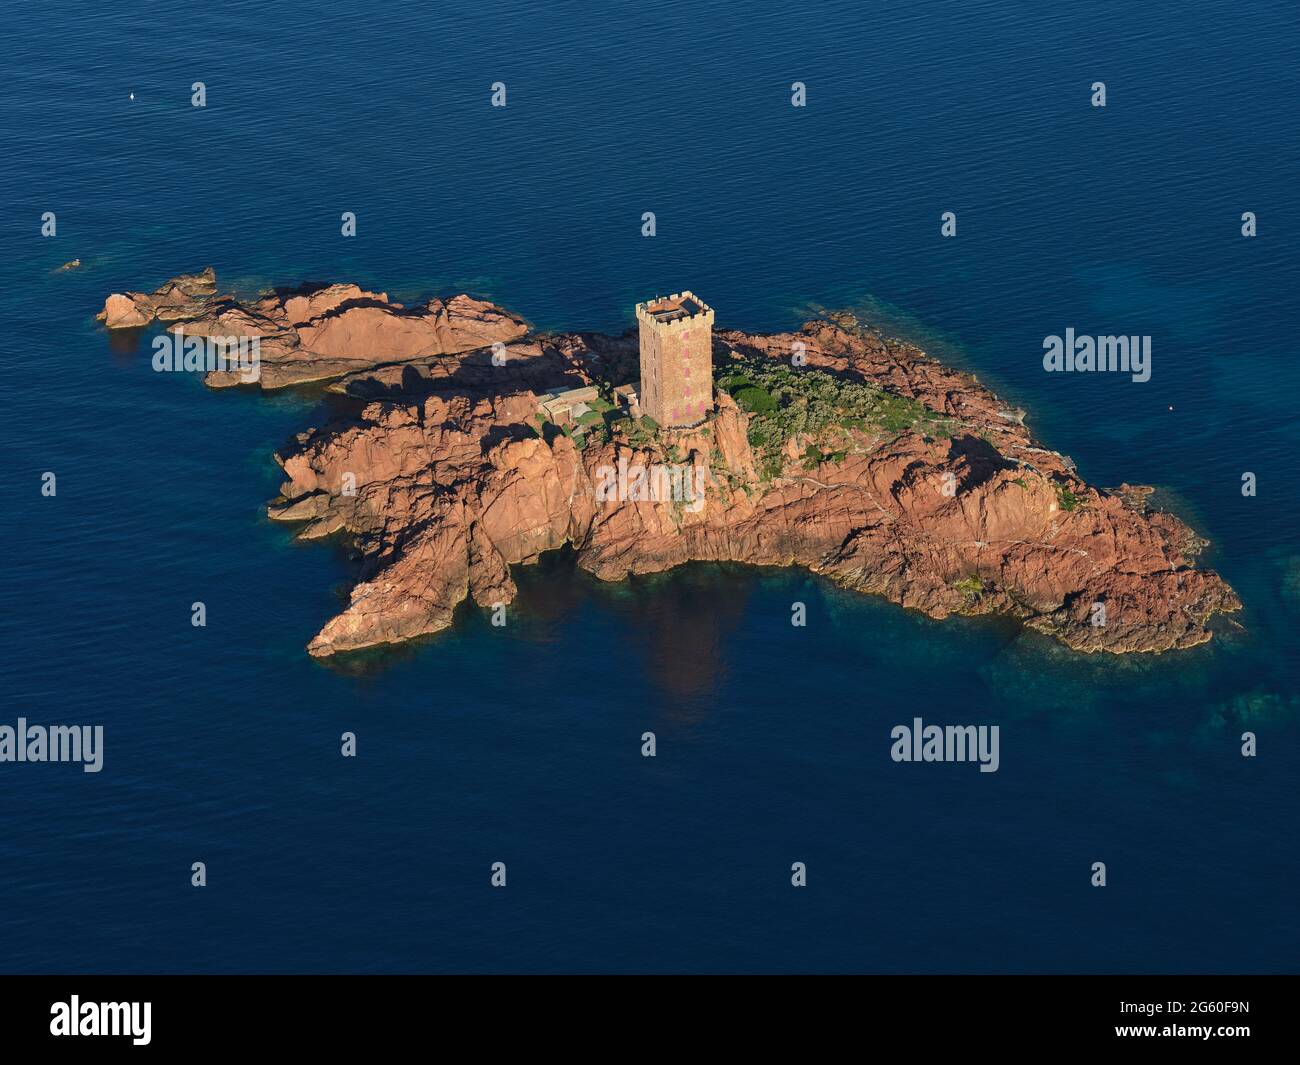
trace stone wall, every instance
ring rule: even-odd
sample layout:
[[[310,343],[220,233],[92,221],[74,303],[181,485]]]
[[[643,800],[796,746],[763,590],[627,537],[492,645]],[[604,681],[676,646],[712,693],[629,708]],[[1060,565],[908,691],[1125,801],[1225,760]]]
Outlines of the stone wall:
[[[713,400],[711,331],[715,313],[689,291],[672,295],[670,301],[689,297],[702,307],[700,312],[668,322],[658,321],[647,309],[647,304],[637,304],[640,339],[641,392],[640,397],[641,412],[666,428],[693,425],[703,420],[712,408]]]

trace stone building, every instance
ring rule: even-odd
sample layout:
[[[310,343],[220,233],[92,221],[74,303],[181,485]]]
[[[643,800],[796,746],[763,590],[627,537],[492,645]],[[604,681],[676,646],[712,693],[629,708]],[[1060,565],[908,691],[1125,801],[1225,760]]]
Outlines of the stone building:
[[[572,389],[556,388],[551,390],[540,400],[539,410],[550,421],[559,426],[570,425],[592,408],[588,405],[599,397],[598,389],[592,385]]]
[[[688,290],[677,294],[636,305],[640,343],[640,412],[665,428],[694,426],[706,418],[713,406],[711,332],[715,312]]]

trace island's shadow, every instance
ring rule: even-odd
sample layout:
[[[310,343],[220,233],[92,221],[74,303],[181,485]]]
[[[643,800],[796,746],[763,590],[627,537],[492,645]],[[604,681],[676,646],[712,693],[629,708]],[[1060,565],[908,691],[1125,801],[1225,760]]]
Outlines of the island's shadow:
[[[684,707],[718,687],[725,677],[725,640],[740,624],[759,576],[759,569],[737,564],[689,563],[660,574],[634,576],[622,582],[603,582],[578,568],[574,550],[567,547],[547,553],[534,565],[511,567],[519,592],[509,609],[509,638],[530,643],[560,643],[566,639],[566,630],[593,607],[607,617],[618,636],[634,644],[643,661],[644,677],[664,692],[673,706]],[[399,644],[334,655],[321,661],[325,669],[361,679],[427,653],[450,635],[463,636],[488,625],[487,613],[467,599],[458,606],[450,630]]]

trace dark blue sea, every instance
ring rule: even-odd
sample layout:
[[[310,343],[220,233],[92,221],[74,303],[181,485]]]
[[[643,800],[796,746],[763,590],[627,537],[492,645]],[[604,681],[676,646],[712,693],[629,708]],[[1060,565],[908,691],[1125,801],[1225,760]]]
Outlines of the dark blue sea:
[[[1,721],[104,725],[104,767],[0,763],[0,971],[735,971],[1004,972],[1295,971],[1299,959],[1300,505],[1297,488],[1300,15],[1291,0],[1082,3],[533,4],[468,5],[52,4],[9,7],[0,41]],[[296,544],[263,510],[280,483],[272,452],[332,410],[322,393],[210,392],[194,375],[153,373],[147,339],[111,339],[93,319],[105,296],[213,264],[223,289],[347,279],[410,301],[464,290],[501,302],[546,329],[625,331],[646,295],[690,287],[716,307],[719,328],[793,329],[813,306],[855,308],[1025,407],[1034,433],[1094,484],[1144,483],[1212,543],[1201,562],[1222,572],[1246,605],[1208,646],[1162,656],[1082,656],[1004,620],[926,618],[796,572],[705,566],[604,586],[558,556],[518,576],[522,595],[504,630],[468,606],[450,632],[389,652],[321,664],[303,646],[340,606],[353,572],[342,544]],[[913,720],[1000,725],[1000,769],[892,762],[889,730]],[[1152,336],[1152,379],[1043,372],[1042,340],[1065,330]],[[956,212],[958,237],[940,238],[941,212]],[[507,863],[508,887],[489,885],[491,863]],[[358,757],[339,756],[343,731],[356,732]],[[642,732],[656,732],[658,757],[641,757]],[[791,863],[807,863],[807,888],[791,886]],[[357,214],[356,238],[339,235],[343,211]],[[807,627],[789,624],[794,601],[807,603]],[[492,83],[507,85],[507,107],[490,107]],[[1093,82],[1106,82],[1107,107],[1090,106]],[[206,862],[207,887],[190,886],[193,862]],[[1258,756],[1242,757],[1242,732],[1257,734]]]

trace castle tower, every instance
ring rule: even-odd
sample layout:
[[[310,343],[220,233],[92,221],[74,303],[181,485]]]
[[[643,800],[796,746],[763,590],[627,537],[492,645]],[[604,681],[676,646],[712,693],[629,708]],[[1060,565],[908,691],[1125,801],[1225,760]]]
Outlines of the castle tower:
[[[715,312],[690,292],[686,291],[666,297],[636,305],[640,344],[640,410],[663,427],[681,427],[694,425],[704,420],[713,407],[711,332]]]

